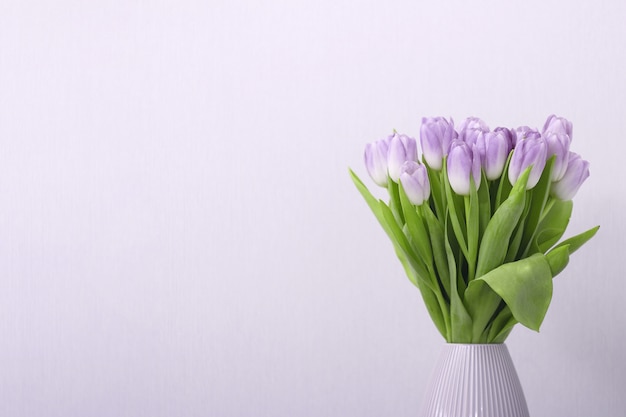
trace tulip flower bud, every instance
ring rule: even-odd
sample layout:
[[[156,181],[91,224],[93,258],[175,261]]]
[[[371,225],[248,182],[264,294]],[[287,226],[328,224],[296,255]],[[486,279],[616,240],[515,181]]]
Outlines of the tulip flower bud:
[[[459,139],[468,144],[470,148],[476,145],[482,146],[484,143],[483,137],[489,131],[484,131],[477,129],[470,129],[459,132]]]
[[[571,142],[571,138],[564,132],[547,131],[544,136],[547,146],[547,157],[549,158],[556,154],[556,156],[552,170],[551,181],[558,181],[562,179],[566,171],[569,158],[569,150]]]
[[[494,129],[494,132],[498,132],[502,134],[506,139],[507,143],[509,143],[509,148],[512,149],[514,144],[513,143],[513,135],[510,129],[509,129],[505,127],[498,127]]]
[[[430,195],[430,186],[426,166],[416,161],[409,160],[404,163],[401,170],[400,181],[410,202],[417,206],[421,205],[424,201],[427,201]]]
[[[391,137],[379,140],[372,143],[368,143],[365,148],[364,155],[364,160],[367,171],[374,182],[381,187],[387,187],[388,167],[388,154],[389,144]]]
[[[448,155],[447,166],[448,179],[453,190],[460,195],[470,195],[470,178],[473,178],[476,188],[479,188],[481,180],[481,168],[480,155],[475,145],[472,149],[468,144],[460,140],[454,140],[451,145],[450,151]]]
[[[510,183],[514,185],[520,175],[530,166],[532,166],[526,189],[532,189],[538,182],[545,167],[547,155],[547,144],[537,131],[536,133],[529,134],[523,139],[518,141],[513,153],[509,167],[508,175]]]
[[[466,133],[477,130],[477,131],[488,132],[489,128],[485,122],[479,118],[475,117],[469,117],[462,122],[459,128],[459,139],[464,140],[462,141],[469,142],[465,138]]]
[[[496,131],[484,133],[477,144],[478,151],[482,153],[482,165],[488,180],[495,180],[501,176],[509,154],[512,148],[509,130],[496,129]]]
[[[529,137],[536,137],[542,135],[538,131],[527,126],[522,126],[517,128],[510,131],[512,135],[512,141],[513,147],[516,147],[518,142],[525,139]]]
[[[423,118],[420,130],[420,140],[424,158],[429,166],[436,171],[442,168],[443,157],[448,154],[451,142],[458,136],[454,129],[453,122],[448,122],[445,118],[439,117],[433,118]]]
[[[407,161],[417,161],[417,145],[416,140],[405,135],[394,134],[389,142],[388,159],[388,170],[389,176],[393,181],[398,182],[400,176],[403,163]]]
[[[575,195],[582,184],[589,175],[589,162],[584,160],[577,154],[573,152],[569,152],[567,168],[563,177],[559,181],[552,183],[551,194],[557,198],[564,201],[571,200]]]
[[[567,135],[571,140],[573,133],[573,126],[571,122],[564,118],[553,115],[549,116],[544,125],[542,133],[550,132],[559,133],[563,133]]]
[[[476,146],[482,160],[485,154],[485,147],[484,136],[489,130],[489,129],[485,122],[478,118],[474,117],[469,117],[461,124],[461,128],[459,132],[459,139],[467,143],[472,148]]]

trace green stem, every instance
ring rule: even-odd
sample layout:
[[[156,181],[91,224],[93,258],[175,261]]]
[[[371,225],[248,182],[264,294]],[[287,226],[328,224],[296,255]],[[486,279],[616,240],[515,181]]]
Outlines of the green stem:
[[[445,300],[442,295],[440,291],[437,291],[436,294],[437,299],[442,312],[447,334],[446,340],[450,341],[452,337],[452,329],[450,316],[449,305]]]
[[[388,176],[388,184],[387,188],[389,193],[390,199],[389,206],[397,223],[401,227],[404,225],[405,221],[400,200],[399,191],[399,185],[392,180]]]
[[[468,282],[470,282],[474,279],[475,275],[476,261],[479,241],[480,223],[480,216],[479,197],[473,179],[471,179],[470,194],[469,196],[464,198],[465,208],[468,255],[467,261],[468,263]],[[487,187],[487,183],[482,186]]]
[[[513,187],[509,182],[508,175],[509,165],[512,157],[513,151],[510,151],[509,155],[502,174],[499,180],[498,189],[496,196],[495,203],[492,212],[496,211],[502,203],[503,201],[507,199]]]

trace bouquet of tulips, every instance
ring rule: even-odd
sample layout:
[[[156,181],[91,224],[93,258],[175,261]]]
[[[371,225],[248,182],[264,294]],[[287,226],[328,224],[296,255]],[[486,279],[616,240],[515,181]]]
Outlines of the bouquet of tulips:
[[[597,227],[560,242],[571,216],[574,195],[589,174],[589,163],[570,150],[573,126],[567,119],[551,115],[541,131],[524,126],[513,129],[498,127],[492,131],[480,118],[468,118],[456,130],[453,121],[440,117],[423,119],[420,131],[421,154],[419,158],[416,139],[395,132],[387,138],[365,145],[365,166],[373,182],[389,191],[389,203],[375,198],[354,172],[350,170],[353,181],[389,237],[410,281],[420,290],[428,311],[438,330],[449,343],[502,343],[517,323],[538,331],[547,311],[552,295],[552,279],[566,267],[570,255],[596,234]]]

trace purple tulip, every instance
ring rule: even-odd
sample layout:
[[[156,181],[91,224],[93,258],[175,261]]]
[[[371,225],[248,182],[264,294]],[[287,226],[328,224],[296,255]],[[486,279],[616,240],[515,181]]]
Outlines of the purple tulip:
[[[542,133],[550,132],[559,133],[563,133],[569,136],[570,140],[573,136],[573,126],[571,122],[564,118],[553,115],[549,116],[544,125]]]
[[[489,132],[489,127],[487,124],[477,117],[468,117],[461,125],[459,131],[459,139],[471,146],[478,142],[483,135],[485,133]]]
[[[481,154],[482,166],[488,180],[495,180],[501,176],[509,154],[512,148],[509,130],[496,129],[495,131],[485,133],[478,139],[477,148]]]
[[[569,150],[571,142],[571,138],[564,132],[547,131],[543,136],[547,144],[547,157],[549,158],[556,154],[556,156],[552,170],[551,181],[558,181],[562,179],[566,171],[569,158]]]
[[[569,152],[568,162],[566,171],[561,180],[553,183],[551,189],[552,195],[561,200],[567,201],[573,198],[582,184],[589,175],[589,162],[584,160],[577,154],[573,152]]]
[[[466,133],[477,130],[478,131],[487,132],[490,130],[488,126],[484,121],[479,118],[475,117],[469,117],[462,122],[459,128],[459,138],[467,142],[465,138]]]
[[[436,171],[442,168],[443,157],[448,154],[451,142],[458,136],[454,129],[453,122],[448,122],[445,118],[439,117],[433,118],[423,118],[420,130],[420,140],[424,158],[429,166]]]
[[[428,199],[430,195],[430,186],[426,166],[416,161],[409,160],[404,163],[401,170],[400,181],[410,202],[415,205],[418,206]]]
[[[388,151],[388,170],[389,176],[393,181],[398,182],[401,174],[401,169],[404,162],[409,161],[417,161],[417,145],[416,140],[405,135],[400,135],[396,133],[391,138]]]
[[[388,154],[389,144],[391,137],[382,139],[366,145],[364,153],[364,160],[367,171],[374,182],[381,187],[387,187],[388,167]]]
[[[494,132],[498,132],[502,134],[510,145],[510,149],[512,149],[514,145],[513,140],[513,135],[510,129],[509,129],[505,127],[498,127],[494,129]]]
[[[538,183],[546,163],[547,153],[547,144],[537,131],[537,135],[533,134],[529,134],[523,139],[518,141],[513,153],[509,167],[508,176],[511,184],[515,184],[520,175],[530,166],[532,166],[526,189],[532,189]]]
[[[510,131],[512,135],[512,143],[513,147],[516,147],[518,142],[527,138],[535,138],[541,136],[540,132],[527,126],[521,126],[517,128]]]
[[[460,140],[468,144],[470,148],[476,145],[480,145],[484,144],[484,135],[489,132],[477,129],[467,129],[459,133],[459,140]]]
[[[447,160],[447,169],[449,182],[453,190],[460,195],[469,195],[470,191],[470,178],[473,178],[477,190],[479,188],[481,179],[481,168],[480,155],[475,145],[472,149],[468,144],[460,140],[453,140]]]

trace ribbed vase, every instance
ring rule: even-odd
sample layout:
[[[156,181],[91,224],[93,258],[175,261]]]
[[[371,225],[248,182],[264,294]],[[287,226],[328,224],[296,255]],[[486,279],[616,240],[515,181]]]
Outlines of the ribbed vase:
[[[446,344],[437,363],[423,404],[421,417],[530,417],[521,385],[506,345],[502,344]]]

